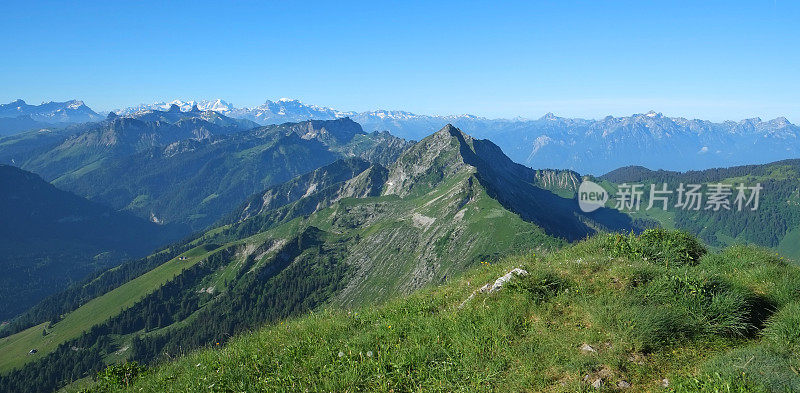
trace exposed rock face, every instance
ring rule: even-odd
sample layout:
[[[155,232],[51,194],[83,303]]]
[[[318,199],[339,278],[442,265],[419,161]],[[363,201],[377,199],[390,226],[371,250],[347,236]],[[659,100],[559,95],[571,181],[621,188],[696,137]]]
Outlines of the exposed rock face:
[[[296,133],[304,139],[316,139],[324,143],[333,145],[349,143],[357,135],[365,133],[360,125],[348,118],[343,118],[329,121],[314,120],[298,123],[290,127],[290,131]]]
[[[580,176],[576,173],[572,171],[544,169],[535,171],[534,183],[543,188],[551,190],[554,189],[577,191],[581,181]]]
[[[260,214],[264,214],[304,198],[315,202],[303,204],[306,208],[295,213],[302,214],[309,214],[343,198],[350,197],[362,198],[379,194],[386,177],[386,169],[378,165],[373,166],[367,161],[357,158],[346,158],[335,162],[279,185],[271,187],[261,193],[250,197],[238,211],[234,213],[229,222],[239,222]]]
[[[416,189],[425,189],[435,187],[440,181],[445,180],[461,170],[471,170],[460,153],[461,147],[461,142],[466,140],[463,134],[453,126],[449,124],[429,137],[424,139],[403,154],[391,168],[383,195],[392,194],[402,196],[410,195]],[[471,141],[472,137],[467,137]]]

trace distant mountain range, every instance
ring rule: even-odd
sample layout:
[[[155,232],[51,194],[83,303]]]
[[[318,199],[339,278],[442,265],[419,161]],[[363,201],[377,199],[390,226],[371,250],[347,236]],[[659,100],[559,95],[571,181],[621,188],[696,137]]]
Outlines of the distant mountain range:
[[[273,124],[314,119],[331,119],[348,117],[359,123],[367,131],[388,131],[399,137],[416,140],[449,123],[475,136],[492,140],[514,161],[535,168],[558,168],[599,175],[623,166],[635,165],[672,170],[687,170],[771,162],[800,156],[800,128],[782,117],[767,121],[758,118],[715,123],[710,121],[677,117],[668,117],[654,111],[623,117],[610,116],[597,120],[562,118],[549,113],[538,119],[491,119],[470,115],[441,116],[421,115],[403,111],[382,110],[363,112],[341,111],[329,108],[303,104],[299,101],[285,98],[277,101],[267,101],[262,105],[252,108],[237,108],[222,100],[193,102],[177,100],[169,103],[160,103],[119,110],[119,114],[128,114],[147,109],[166,108],[175,104],[184,110],[190,110],[195,105],[202,110],[215,110],[230,117],[246,119],[262,124]]]
[[[97,121],[102,119],[103,117],[86,106],[83,101],[74,100],[63,102],[49,102],[38,105],[29,105],[24,100],[19,99],[7,104],[0,104],[0,118],[6,118],[27,117],[35,121],[47,123],[71,123]]]
[[[254,107],[237,107],[221,99],[210,101],[175,101],[146,104],[114,111],[115,116],[140,118],[151,112],[217,113],[231,119],[247,120],[254,126],[313,120],[330,120],[348,117],[362,126],[365,131],[387,131],[401,138],[417,140],[450,123],[474,136],[493,140],[513,161],[535,168],[558,168],[599,175],[623,166],[638,165],[656,169],[677,170],[690,170],[772,162],[800,156],[800,128],[782,117],[766,121],[758,118],[735,121],[713,122],[705,120],[668,117],[654,111],[623,117],[609,116],[598,120],[563,118],[549,113],[538,119],[491,119],[470,115],[441,116],[416,114],[404,111],[384,110],[362,112],[342,111],[326,107],[305,104],[297,100],[284,98]],[[101,120],[101,116],[84,105],[81,101],[53,102],[35,106],[18,101],[0,106],[0,135],[17,133],[21,131],[81,122]]]
[[[188,101],[176,100],[151,104],[145,104],[113,111],[122,117],[152,110],[166,110],[173,106],[179,107],[181,111],[189,111],[196,107],[200,110],[209,110],[216,111],[230,117],[248,119],[263,125],[310,120],[330,120],[348,117],[362,125],[366,129],[372,131],[389,131],[395,135],[408,139],[420,139],[441,128],[446,124],[456,122],[460,120],[472,120],[493,121],[471,115],[441,116],[418,115],[407,111],[391,110],[381,110],[362,112],[336,110],[331,108],[304,104],[298,100],[287,98],[282,98],[275,101],[268,100],[263,104],[252,108],[244,107],[238,108],[224,100],[218,99],[214,100]]]
[[[62,128],[33,131],[0,138],[0,164],[10,164],[38,174],[58,187],[119,210],[125,210],[157,223],[173,223],[183,226],[186,232],[203,229],[220,219],[249,195],[345,157],[358,157],[378,163],[387,164],[393,161],[410,143],[387,133],[365,133],[360,125],[349,119],[305,121],[293,124],[262,126],[249,120],[231,118],[214,111],[203,111],[194,105],[184,112],[175,104],[166,110],[139,110],[124,116],[110,114],[104,121],[77,124]]]
[[[215,111],[230,117],[250,120],[263,125],[276,124],[309,120],[329,120],[346,117],[346,113],[327,108],[304,104],[299,101],[285,98],[277,101],[267,101],[262,105],[251,108],[237,108],[227,102],[220,99],[212,101],[186,101],[176,100],[151,104],[146,104],[114,111],[121,116],[133,115],[151,110],[166,110],[173,106],[179,107],[181,111],[189,111],[196,108],[202,111]]]

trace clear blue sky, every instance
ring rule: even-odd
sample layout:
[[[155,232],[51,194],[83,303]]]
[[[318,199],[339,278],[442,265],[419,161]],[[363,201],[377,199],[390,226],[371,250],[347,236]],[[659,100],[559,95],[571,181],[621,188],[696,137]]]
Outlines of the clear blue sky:
[[[223,98],[238,106],[255,106],[267,99],[287,97],[344,110],[401,109],[430,114],[469,113],[492,117],[538,117],[549,111],[560,115],[595,118],[607,115],[625,115],[653,109],[667,114],[716,120],[784,116],[800,124],[800,2],[782,0],[754,1],[640,1],[441,2],[433,6],[423,2],[337,2],[281,1],[266,5],[251,2],[198,1],[6,2],[0,15],[0,34],[4,37],[0,65],[0,101],[22,98],[32,103],[79,98],[98,110],[173,99]]]

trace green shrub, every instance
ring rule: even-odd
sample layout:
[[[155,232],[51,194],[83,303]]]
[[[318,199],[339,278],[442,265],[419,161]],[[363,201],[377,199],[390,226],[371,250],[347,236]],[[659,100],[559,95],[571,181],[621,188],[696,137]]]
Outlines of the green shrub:
[[[617,234],[609,235],[606,240],[606,246],[612,254],[619,257],[640,258],[667,266],[678,266],[696,263],[707,251],[697,238],[686,232],[659,228],[645,230],[641,235],[629,234],[630,235]]]
[[[100,391],[109,391],[115,388],[128,387],[138,378],[142,376],[147,372],[146,367],[140,365],[136,362],[127,362],[120,364],[114,364],[99,372],[96,377],[98,383],[96,388]]]

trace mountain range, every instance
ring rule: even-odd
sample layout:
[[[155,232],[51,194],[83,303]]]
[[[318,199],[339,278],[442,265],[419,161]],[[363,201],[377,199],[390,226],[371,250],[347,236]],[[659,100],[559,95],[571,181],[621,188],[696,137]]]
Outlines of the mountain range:
[[[393,161],[409,143],[386,133],[367,133],[356,123],[347,118],[329,121],[309,121],[292,124],[261,126],[246,119],[233,119],[213,111],[202,111],[195,107],[183,113],[176,104],[164,111],[154,110],[140,111],[127,116],[110,115],[104,121],[78,124],[63,128],[38,130],[0,138],[0,163],[12,164],[36,173],[63,189],[117,209],[129,211],[152,222],[182,225],[187,233],[205,228],[221,218],[250,194],[310,171],[343,157],[360,157],[385,164]]]
[[[654,111],[622,117],[608,116],[598,120],[565,118],[549,113],[538,119],[492,119],[471,115],[422,115],[400,110],[346,111],[306,104],[294,99],[283,98],[254,107],[237,107],[223,100],[184,101],[176,100],[119,109],[112,113],[122,117],[136,117],[152,111],[167,112],[178,110],[185,113],[198,112],[215,112],[228,118],[245,120],[261,126],[308,120],[330,120],[347,117],[360,124],[366,132],[387,131],[403,139],[416,140],[426,136],[432,130],[451,124],[474,136],[493,140],[513,161],[535,168],[553,168],[574,170],[581,173],[599,175],[623,166],[636,165],[657,169],[680,171],[772,162],[796,157],[800,151],[800,128],[782,117],[766,121],[759,118],[721,122],[665,116]],[[18,100],[0,107],[0,136],[27,130],[58,127],[89,121],[98,121],[102,118],[80,101],[54,102],[33,106]]]
[[[102,116],[98,114],[85,105],[83,101],[76,100],[72,100],[64,102],[48,102],[37,105],[31,105],[20,99],[18,99],[7,104],[0,104],[0,118],[16,118],[21,117],[30,118],[31,120],[46,123],[67,123],[88,122],[101,120]]]
[[[491,119],[470,115],[443,116],[421,115],[404,111],[384,110],[362,112],[342,111],[302,103],[291,99],[282,99],[251,108],[237,108],[222,100],[194,102],[175,101],[119,110],[122,115],[144,109],[163,108],[175,104],[187,111],[194,105],[211,110],[218,110],[227,116],[247,119],[263,124],[312,119],[331,119],[348,117],[359,123],[367,131],[386,130],[397,136],[407,139],[420,139],[432,129],[438,129],[449,123],[477,137],[490,139],[501,147],[514,161],[536,168],[557,168],[598,175],[626,165],[638,165],[657,169],[687,170],[771,162],[796,157],[800,152],[800,128],[782,117],[767,121],[758,118],[735,121],[716,122],[678,117],[668,117],[654,111],[623,117],[610,116],[597,120],[562,118],[549,113],[538,119]]]

